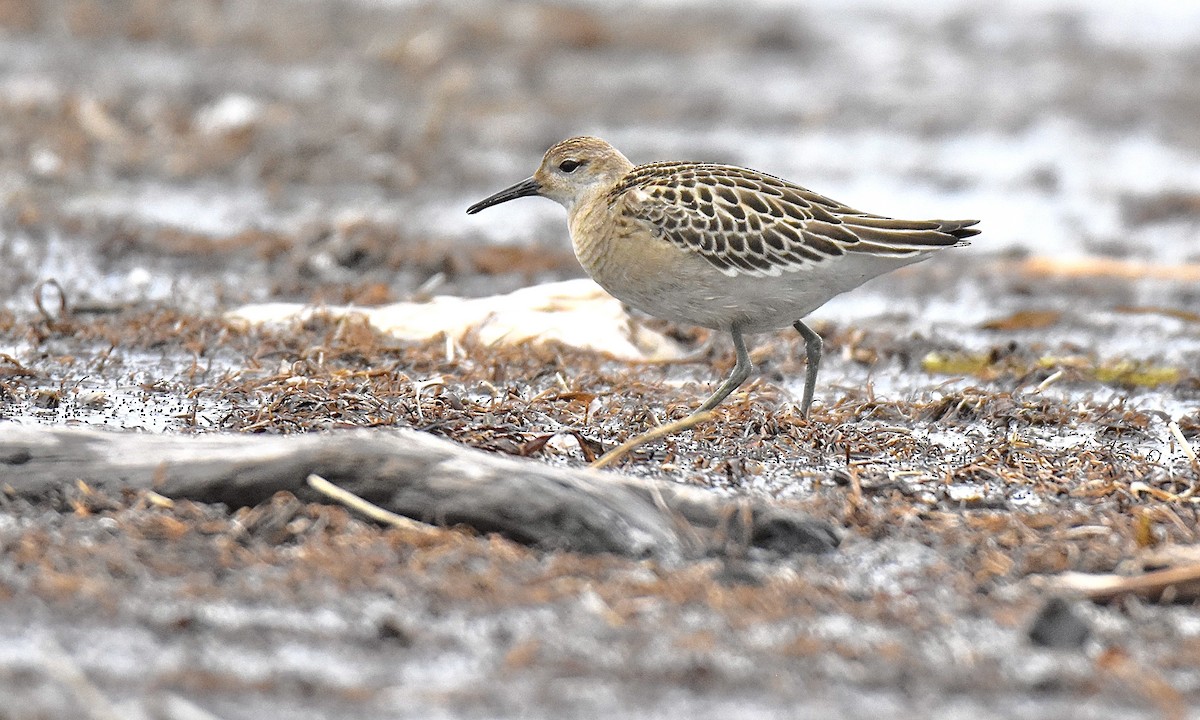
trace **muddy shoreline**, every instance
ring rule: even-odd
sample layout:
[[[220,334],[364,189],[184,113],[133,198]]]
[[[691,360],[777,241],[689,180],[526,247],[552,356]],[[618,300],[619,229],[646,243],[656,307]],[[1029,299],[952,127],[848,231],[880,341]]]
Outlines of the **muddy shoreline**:
[[[566,243],[560,208],[532,201],[468,219],[465,205],[529,174],[545,146],[572,133],[601,133],[635,160],[706,159],[758,167],[884,213],[983,218],[975,244],[875,281],[813,314],[827,351],[812,417],[797,413],[804,354],[793,332],[752,338],[756,375],[707,426],[642,448],[613,471],[780,503],[834,524],[844,538],[835,553],[790,555],[752,547],[677,564],[541,550],[458,526],[423,535],[371,523],[338,506],[281,495],[247,508],[94,489],[112,478],[86,477],[36,501],[0,491],[0,690],[13,717],[298,717],[690,717],[1143,718],[1200,718],[1200,615],[1187,588],[1096,603],[1055,588],[1065,573],[1137,575],[1196,564],[1197,472],[1177,438],[1200,448],[1200,159],[1200,38],[1189,36],[1189,9],[1152,1],[1132,19],[1118,3],[979,6],[946,0],[907,13],[881,3],[762,5],[755,12],[634,4],[622,11],[577,3],[208,3],[58,1],[0,4],[0,298],[0,428],[83,425],[121,433],[331,435],[355,428],[410,427],[472,448],[554,467],[578,467],[632,434],[689,413],[733,364],[731,348],[700,330],[634,317],[699,354],[684,362],[633,363],[562,345],[401,340],[332,316],[256,327],[228,319],[247,302],[372,306],[441,294],[480,297],[582,275]]]

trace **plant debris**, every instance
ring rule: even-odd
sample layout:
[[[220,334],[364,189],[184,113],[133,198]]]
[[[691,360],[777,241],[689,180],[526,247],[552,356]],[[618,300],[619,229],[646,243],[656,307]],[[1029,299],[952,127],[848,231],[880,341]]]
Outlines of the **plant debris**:
[[[469,302],[581,277],[556,208],[534,204],[483,220],[462,213],[469,201],[532,163],[550,140],[597,129],[619,134],[635,162],[685,157],[748,165],[831,189],[852,205],[883,197],[901,214],[922,203],[982,218],[980,242],[878,279],[813,314],[826,350],[811,418],[798,415],[804,356],[795,332],[748,337],[756,371],[705,423],[634,448],[605,473],[728,500],[729,513],[698,533],[684,505],[652,505],[694,552],[684,561],[543,549],[468,527],[391,527],[311,494],[298,467],[295,492],[268,492],[247,503],[166,497],[167,467],[140,489],[121,489],[120,457],[31,498],[17,491],[32,456],[18,449],[0,458],[0,687],[6,717],[262,717],[778,717],[782,716],[1182,718],[1200,702],[1200,647],[1194,578],[1200,521],[1200,339],[1194,143],[1200,132],[1199,61],[1181,3],[1139,4],[1134,24],[1106,4],[936,4],[919,21],[875,2],[822,13],[790,5],[514,3],[485,7],[448,3],[143,0],[0,1],[3,206],[0,227],[0,437],[22,424],[103,428],[127,440],[297,442],[404,429],[532,466],[576,472],[641,433],[687,417],[733,366],[726,337],[634,315],[629,326],[677,349],[656,362],[559,341],[503,343],[477,329],[398,337],[372,321],[390,304],[424,322],[437,296]],[[820,556],[793,552],[795,512],[837,526],[839,547]],[[236,322],[228,312],[272,302],[305,310],[277,323]],[[1101,590],[1063,590],[1076,577]],[[1171,28],[1147,42],[1139,27]]]

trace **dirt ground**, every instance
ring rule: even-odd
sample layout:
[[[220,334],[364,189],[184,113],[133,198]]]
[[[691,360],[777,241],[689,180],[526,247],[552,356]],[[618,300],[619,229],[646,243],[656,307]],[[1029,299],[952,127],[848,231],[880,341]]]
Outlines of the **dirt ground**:
[[[1178,439],[1200,446],[1200,94],[1200,45],[1172,4],[1150,4],[1130,23],[1118,4],[1018,4],[990,10],[948,0],[907,12],[882,4],[759,5],[755,12],[670,4],[437,3],[0,0],[0,298],[0,434],[7,424],[83,424],[142,433],[333,433],[348,427],[408,426],[493,453],[573,467],[642,430],[689,413],[733,363],[731,347],[701,330],[637,318],[702,351],[685,363],[628,363],[565,347],[402,342],[332,318],[252,329],[223,316],[248,301],[376,304],[437,294],[482,295],[579,275],[559,208],[533,200],[467,219],[466,205],[529,174],[546,146],[575,132],[604,134],[637,161],[688,156],[763,167],[877,212],[982,218],[975,244],[871,283],[813,316],[827,349],[812,417],[797,413],[804,354],[793,332],[754,337],[755,379],[720,408],[716,422],[640,449],[613,471],[780,500],[840,527],[842,546],[820,557],[744,549],[677,565],[537,550],[458,527],[427,534],[378,527],[341,508],[278,496],[262,506],[237,508],[91,491],[89,478],[36,502],[0,493],[0,719],[70,717],[637,717],[1200,718],[1200,613],[1186,588],[1095,603],[1060,589],[1064,572],[1121,575],[1196,565],[1199,469]]]

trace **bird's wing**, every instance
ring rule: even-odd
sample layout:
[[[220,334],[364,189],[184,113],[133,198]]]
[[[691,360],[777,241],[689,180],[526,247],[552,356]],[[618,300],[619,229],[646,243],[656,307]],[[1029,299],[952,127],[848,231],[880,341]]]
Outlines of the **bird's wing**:
[[[635,167],[614,189],[608,198],[614,209],[649,226],[656,234],[683,249],[697,253],[727,275],[775,275],[816,265],[838,256],[856,253],[901,258],[925,254],[942,247],[964,244],[963,240],[979,232],[969,227],[978,221],[905,221],[864,213],[782,179],[739,167],[694,163],[656,163]]]

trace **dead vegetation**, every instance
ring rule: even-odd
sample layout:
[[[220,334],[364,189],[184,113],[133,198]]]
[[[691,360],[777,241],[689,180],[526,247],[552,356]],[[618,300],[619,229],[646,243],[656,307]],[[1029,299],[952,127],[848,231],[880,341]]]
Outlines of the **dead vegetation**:
[[[500,346],[471,338],[402,343],[354,320],[319,314],[300,324],[249,329],[221,314],[246,301],[377,304],[442,292],[478,296],[580,273],[555,224],[532,223],[518,244],[489,243],[479,228],[441,228],[458,192],[490,187],[516,155],[527,159],[567,132],[626,127],[643,160],[685,154],[746,163],[719,129],[773,137],[887,131],[920,149],[977,137],[1027,139],[1047,118],[1117,137],[1138,126],[1196,145],[1195,54],[1153,43],[1154,54],[1095,43],[1084,10],[1067,9],[1005,39],[987,34],[996,17],[965,8],[930,24],[905,21],[901,9],[853,30],[963,63],[961,90],[918,62],[899,75],[873,73],[827,18],[780,6],[759,12],[509,3],[486,12],[444,3],[2,0],[0,173],[7,179],[0,230],[0,442],[0,566],[0,694],[13,717],[75,717],[113,706],[128,716],[217,717],[775,717],[786,714],[898,717],[1082,716],[1185,717],[1200,694],[1195,615],[1200,431],[1195,252],[1145,258],[1144,239],[1196,222],[1194,190],[1131,191],[1113,178],[1119,233],[1085,239],[1089,260],[993,255],[988,247],[883,280],[881,313],[817,324],[828,350],[812,418],[798,416],[793,391],[804,370],[789,334],[754,338],[755,377],[703,426],[640,448],[612,470],[611,482],[702,493],[730,511],[711,524],[671,521],[687,552],[668,559],[541,548],[509,529],[436,522],[418,529],[379,525],[306,491],[310,462],[247,495],[170,496],[167,468],[135,488],[117,462],[73,469],[48,492],[22,494],[34,455],[2,442],[39,425],[70,436],[73,424],[114,430],[146,470],[159,440],[209,449],[206,463],[227,461],[217,443],[283,448],[405,428],[551,476],[577,470],[627,438],[690,413],[734,360],[720,340],[690,362],[628,363],[559,345]],[[775,508],[836,526],[842,544],[822,556],[789,551],[746,522],[743,508]],[[1047,166],[1005,180],[1004,192],[1065,202],[1087,167]],[[931,192],[990,192],[981,179],[924,164],[880,168]],[[818,103],[746,96],[741,78],[762,59]],[[1061,81],[1011,102],[1039,42]],[[704,332],[649,322],[690,348],[702,346]],[[577,103],[580,76],[611,96]],[[371,469],[343,455],[345,476]]]

